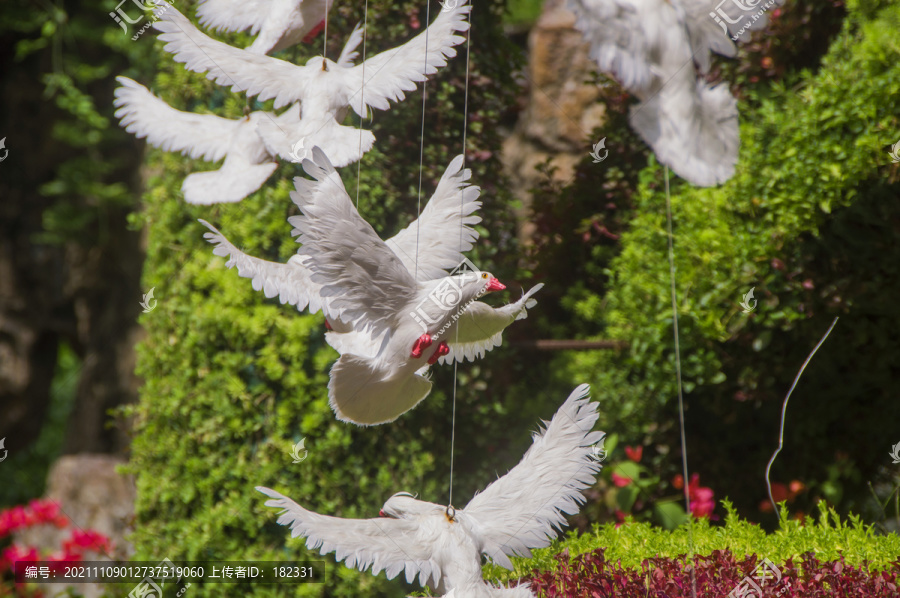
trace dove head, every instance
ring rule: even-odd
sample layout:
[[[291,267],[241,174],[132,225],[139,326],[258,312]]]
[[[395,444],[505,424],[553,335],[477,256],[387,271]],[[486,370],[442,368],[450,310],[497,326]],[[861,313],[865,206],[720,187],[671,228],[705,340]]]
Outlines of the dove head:
[[[429,510],[429,503],[417,500],[414,495],[407,492],[399,492],[390,497],[384,504],[382,508],[379,512],[379,516],[397,519],[403,519],[423,512]]]
[[[307,60],[306,66],[325,72],[332,70],[336,63],[333,62],[322,56],[316,56]]]

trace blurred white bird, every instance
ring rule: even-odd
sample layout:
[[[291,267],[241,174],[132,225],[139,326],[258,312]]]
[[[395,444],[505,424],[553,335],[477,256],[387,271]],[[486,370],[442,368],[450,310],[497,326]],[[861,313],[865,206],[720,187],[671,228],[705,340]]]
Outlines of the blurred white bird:
[[[321,30],[333,0],[200,0],[197,11],[200,23],[216,31],[226,31],[231,32],[249,30],[252,35],[257,35],[256,40],[245,50],[257,54],[266,54],[284,49],[302,42],[307,43]]]
[[[312,273],[311,280],[322,285],[319,295],[329,299],[325,314],[342,325],[337,334],[351,334],[349,341],[341,341],[338,350],[343,353],[332,368],[329,389],[330,403],[339,420],[368,426],[390,422],[415,406],[430,393],[431,382],[422,375],[423,361],[431,365],[439,359],[475,359],[500,343],[503,330],[514,321],[525,318],[535,301],[530,297],[544,285],[536,285],[516,303],[495,309],[475,301],[486,293],[506,289],[492,274],[474,269],[446,276],[446,260],[432,260],[431,255],[459,256],[459,237],[438,228],[421,230],[416,237],[406,230],[388,243],[381,240],[370,225],[360,217],[334,168],[318,148],[313,148],[313,160],[304,160],[303,168],[316,182],[296,179],[297,191],[293,196],[303,215],[288,218],[302,246],[298,251]]]
[[[176,110],[150,92],[147,88],[128,78],[120,76],[116,80],[122,85],[115,90],[115,115],[127,131],[166,151],[178,151],[194,159],[201,158],[210,162],[226,158],[220,169],[190,174],[184,180],[182,187],[186,202],[197,204],[209,204],[237,202],[257,190],[278,166],[256,129],[262,121],[281,122],[283,127],[291,120],[291,116],[279,117],[267,112],[253,112],[240,119],[229,119],[210,114],[197,114]]]
[[[454,10],[440,13],[428,29],[402,45],[374,56],[354,67],[355,49],[361,39],[361,32],[357,27],[337,63],[319,55],[312,58],[303,66],[239,49],[209,38],[173,7],[169,7],[153,25],[161,32],[160,39],[166,43],[164,49],[173,54],[176,61],[185,63],[186,69],[205,73],[208,78],[235,91],[258,97],[262,101],[274,98],[275,109],[300,101],[296,117],[298,125],[281,138],[267,130],[262,133],[273,150],[282,155],[302,138],[306,147],[319,146],[337,166],[344,165],[357,159],[372,146],[375,137],[368,131],[359,132],[355,127],[340,125],[349,107],[365,119],[369,107],[382,110],[389,108],[389,101],[399,101],[420,82],[447,64],[447,58],[456,55],[455,47],[465,39],[455,33],[468,30],[466,18],[471,8],[462,0]]]
[[[335,558],[350,567],[377,574],[383,570],[390,580],[403,571],[407,582],[431,586],[460,598],[522,598],[534,595],[526,586],[507,589],[486,584],[482,578],[482,554],[488,557],[496,564],[512,570],[511,556],[531,557],[531,549],[546,547],[566,524],[565,515],[576,514],[584,501],[583,490],[593,485],[601,465],[594,455],[593,446],[604,437],[604,433],[591,431],[598,418],[597,404],[588,399],[588,385],[581,385],[573,391],[542,432],[533,435],[533,444],[515,467],[474,497],[463,510],[419,500],[407,492],[396,493],[383,506],[377,519],[345,519],[321,515],[307,510],[278,492],[262,487],[256,489],[271,498],[264,505],[283,509],[277,523],[290,526],[292,537],[305,537],[308,549],[319,549],[322,555],[335,551]]]
[[[576,25],[590,44],[590,55],[601,71],[611,74],[642,102],[631,109],[630,123],[656,154],[661,163],[669,165],[675,173],[696,185],[710,186],[722,183],[733,175],[740,143],[736,102],[725,86],[710,86],[697,76],[695,68],[704,74],[709,71],[711,51],[730,57],[735,55],[735,47],[727,33],[744,40],[749,30],[761,28],[766,20],[745,18],[737,4],[711,0],[569,0],[569,7],[577,15]],[[748,22],[742,33],[736,28]],[[719,14],[729,17],[726,22]]]

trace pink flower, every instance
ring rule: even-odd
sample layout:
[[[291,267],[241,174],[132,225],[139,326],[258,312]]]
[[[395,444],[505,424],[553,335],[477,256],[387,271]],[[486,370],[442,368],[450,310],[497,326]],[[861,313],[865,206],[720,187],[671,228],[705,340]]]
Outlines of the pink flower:
[[[87,530],[73,529],[70,539],[63,542],[63,549],[65,553],[78,555],[80,561],[80,556],[85,552],[91,551],[96,552],[108,552],[110,549],[110,542],[109,538],[102,534],[93,530]]]
[[[5,549],[0,555],[0,571],[4,571],[8,568],[13,569],[17,561],[36,561],[40,560],[40,556],[38,552],[35,548],[26,548],[13,544]]]
[[[16,532],[20,529],[25,528],[33,524],[33,516],[23,506],[16,506],[2,512],[0,512],[0,537]]]
[[[629,485],[632,481],[632,479],[624,476],[621,476],[615,473],[612,473],[612,480],[615,486],[620,487],[624,487]]]
[[[32,514],[35,524],[40,523],[54,523],[61,515],[59,506],[56,502],[49,499],[44,500],[36,499],[29,502],[28,509]]]
[[[699,474],[696,473],[691,476],[691,480],[688,487],[690,500],[690,509],[693,516],[697,518],[710,517],[715,509],[715,502],[713,499],[714,494],[711,488],[699,486]]]

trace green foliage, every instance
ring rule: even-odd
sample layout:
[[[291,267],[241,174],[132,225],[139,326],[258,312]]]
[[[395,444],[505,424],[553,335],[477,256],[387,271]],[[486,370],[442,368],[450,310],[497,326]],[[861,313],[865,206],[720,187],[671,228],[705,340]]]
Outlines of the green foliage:
[[[759,526],[740,518],[730,502],[724,500],[723,505],[727,513],[724,525],[711,525],[707,519],[695,520],[691,526],[684,525],[675,530],[669,531],[629,519],[622,525],[607,524],[595,526],[589,533],[579,534],[574,532],[547,548],[534,551],[534,559],[513,558],[513,572],[491,564],[484,566],[484,578],[504,583],[523,577],[534,571],[555,570],[559,563],[554,556],[566,550],[570,560],[578,555],[600,548],[606,549],[605,556],[611,562],[621,562],[623,567],[638,568],[645,559],[656,557],[673,558],[691,554],[708,555],[717,550],[730,550],[737,558],[754,554],[778,564],[812,551],[818,559],[824,561],[838,560],[842,555],[849,565],[866,564],[871,572],[895,567],[900,551],[900,538],[896,534],[876,535],[872,527],[865,525],[855,515],[843,521],[835,511],[820,504],[819,518],[789,519],[787,509],[782,510],[784,524],[773,533],[767,533]]]
[[[897,346],[886,333],[894,324],[889,298],[899,293],[897,273],[898,166],[890,164],[887,149],[900,133],[900,120],[895,99],[900,91],[900,63],[895,35],[900,9],[894,2],[849,3],[847,19],[816,70],[786,71],[783,79],[748,84],[740,90],[741,152],[735,178],[718,188],[699,189],[672,179],[672,204],[682,372],[686,396],[689,463],[717,493],[740,497],[736,506],[748,516],[765,496],[764,469],[776,445],[780,402],[807,353],[838,314],[842,321],[806,372],[788,411],[786,449],[775,465],[772,481],[802,479],[809,491],[798,501],[808,509],[821,497],[840,505],[841,512],[866,509],[867,482],[885,479],[886,452],[900,408],[891,390],[896,381]],[[607,262],[606,279],[585,287],[574,285],[563,302],[577,321],[594,321],[595,335],[629,342],[629,351],[563,354],[554,361],[560,387],[573,378],[590,382],[605,411],[601,427],[619,432],[624,442],[646,446],[646,461],[667,478],[679,470],[674,348],[663,168],[653,162],[641,174],[632,217],[620,238],[620,251]],[[743,314],[738,302],[752,286],[760,303],[752,315]],[[786,20],[795,12],[810,18],[804,2],[783,7]],[[793,47],[790,39],[782,41],[780,51]],[[735,466],[749,474],[735,477]]]

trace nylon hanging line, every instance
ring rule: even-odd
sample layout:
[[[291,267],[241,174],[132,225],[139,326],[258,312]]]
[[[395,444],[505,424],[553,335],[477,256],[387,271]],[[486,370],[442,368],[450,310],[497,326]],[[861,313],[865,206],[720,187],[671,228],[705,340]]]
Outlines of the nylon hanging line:
[[[428,48],[430,24],[430,2],[426,2],[425,54],[424,59],[425,62],[423,71],[426,75],[423,81],[423,89],[422,112],[420,138],[420,149],[419,176],[417,196],[417,218],[421,216],[421,199],[423,168],[424,148],[425,111],[427,98]],[[415,280],[418,281],[418,262],[419,252],[420,226],[417,220],[416,233]]]
[[[694,557],[694,544],[692,531],[693,525],[690,507],[688,468],[684,419],[684,409],[679,337],[675,275],[673,236],[671,204],[669,181],[669,169],[667,164],[664,169],[668,242],[668,253],[670,273],[670,286],[673,317],[673,330],[674,334],[676,374],[678,393],[678,405],[683,467],[683,485],[688,522],[689,542],[689,555],[691,563],[692,597],[697,598],[696,585],[696,575]]]
[[[466,35],[466,67],[464,101],[464,113],[462,149],[463,162],[461,167],[464,172],[466,165],[466,150],[469,83],[470,53],[470,47],[472,24],[472,15],[470,11],[469,16],[469,28]],[[454,367],[452,401],[451,441],[450,460],[450,472],[448,505],[452,505],[455,441],[456,407],[458,376],[458,360],[454,360]],[[461,189],[460,215],[459,252],[462,254],[463,228],[465,193],[465,189]],[[457,325],[456,332],[456,343],[458,347],[459,329]]]
[[[327,59],[327,45],[328,27],[328,23],[329,3],[326,1],[325,8],[324,30],[323,37],[323,59],[326,59]]]
[[[367,22],[368,0],[365,1],[364,16],[363,45],[361,66],[362,70],[362,84],[360,93],[361,95],[360,104],[363,110],[368,114],[368,110],[365,105],[364,100],[365,74],[366,49],[367,35]],[[359,142],[358,150],[359,154],[359,159],[357,162],[357,178],[356,201],[357,212],[359,208],[360,180],[362,153],[361,149],[362,143],[362,124],[363,117],[360,115]]]
[[[781,515],[777,505],[773,497],[770,479],[770,471],[775,459],[783,447],[784,427],[788,401],[798,382],[803,373],[815,354],[828,337],[840,318],[836,317],[824,335],[808,356],[798,372],[789,390],[783,403],[781,415],[778,447],[767,464],[765,476],[769,498],[775,512],[779,519],[779,523],[781,523]]]

